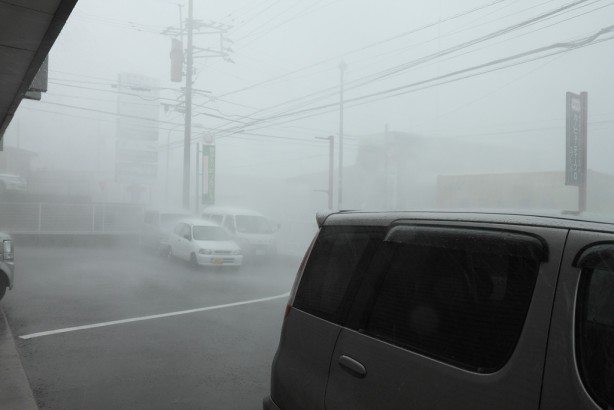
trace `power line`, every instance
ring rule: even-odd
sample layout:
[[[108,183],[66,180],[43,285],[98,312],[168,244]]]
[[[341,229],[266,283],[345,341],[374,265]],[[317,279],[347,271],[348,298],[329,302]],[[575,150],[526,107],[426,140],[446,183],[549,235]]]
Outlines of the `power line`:
[[[395,40],[421,31],[438,25],[442,23],[456,19],[505,1],[506,0],[497,0],[485,5],[470,9],[441,20],[434,22],[425,25],[369,44],[343,53],[338,55],[321,60],[317,62],[298,69],[248,86],[221,94],[220,97],[223,97],[241,92],[272,82],[285,78],[300,72],[308,70],[314,67],[322,65],[333,61],[337,61],[341,58]]]
[[[154,123],[158,123],[174,125],[183,125],[180,123],[174,123],[162,120],[132,115],[124,114],[120,114],[120,113],[78,106],[73,105],[54,102],[41,101],[42,104],[47,105],[52,105],[79,110],[94,112],[118,117],[127,118],[149,122]]]
[[[256,33],[265,29],[268,24],[273,21],[280,16],[297,7],[298,3],[291,3],[290,6],[284,9],[275,15],[271,18],[259,24],[258,23],[258,27],[248,32],[234,41],[238,42],[244,39],[252,36]],[[314,0],[318,2],[322,0]]]
[[[239,43],[243,40],[249,38],[248,42],[243,44],[237,49],[242,49],[270,33],[281,26],[286,24],[289,22],[313,12],[322,0],[316,0],[306,8],[299,12],[269,28],[266,27],[268,23],[272,22],[278,17],[294,8],[295,4],[272,18],[253,31],[237,39],[237,43]],[[324,7],[330,6],[340,0],[334,0],[328,2]],[[319,7],[317,10],[321,9],[323,7]]]
[[[533,61],[587,46],[614,39],[614,37],[598,40],[600,36],[614,31],[614,25],[603,29],[589,37],[566,43],[557,43],[492,61],[442,75],[404,85],[349,99],[345,101],[351,108],[360,105],[413,92],[472,77],[490,72]],[[251,127],[259,122],[269,121],[331,109],[336,110],[338,103],[330,103],[306,109],[292,111],[263,118],[251,124]],[[470,72],[516,60],[546,51],[558,49],[563,49],[553,53],[536,57],[486,71],[474,73]],[[245,128],[231,128],[223,131],[232,134],[236,130],[240,130]],[[307,118],[311,116],[324,114],[325,112],[304,116],[297,119]],[[452,77],[462,76],[457,78]]]
[[[550,16],[557,14],[591,0],[579,0],[574,2],[512,25],[505,28],[443,50],[379,72],[374,74],[357,79],[348,83],[346,89],[350,90],[363,86],[425,63],[473,46],[510,33],[533,24]],[[276,114],[280,115],[288,111],[298,110],[302,107],[307,106],[318,101],[331,97],[337,94],[337,87],[331,87],[296,98],[256,111],[254,114],[272,110],[279,107],[285,107],[285,110]],[[292,102],[300,103],[299,105],[290,106]],[[270,116],[275,118],[275,113]]]
[[[543,19],[569,9],[578,5],[585,3],[590,0],[580,0],[573,3],[560,7],[524,21],[505,28],[449,48],[392,68],[384,70],[371,76],[364,77],[360,79],[352,81],[347,88],[352,89],[363,86],[382,79],[407,69],[458,51],[509,33],[537,22]],[[284,111],[266,117],[266,120],[274,119],[283,116],[287,113],[298,113],[311,110],[309,109],[301,110],[300,106],[290,106],[290,103],[300,101],[310,97],[312,98],[302,103],[301,106],[306,106],[328,97],[334,96],[337,92],[336,87],[332,87],[327,89],[316,92],[259,110],[256,113],[268,111],[278,107],[287,107]],[[336,102],[322,106],[316,107],[316,109],[328,108],[336,105]],[[319,96],[318,95],[328,91],[326,94]]]

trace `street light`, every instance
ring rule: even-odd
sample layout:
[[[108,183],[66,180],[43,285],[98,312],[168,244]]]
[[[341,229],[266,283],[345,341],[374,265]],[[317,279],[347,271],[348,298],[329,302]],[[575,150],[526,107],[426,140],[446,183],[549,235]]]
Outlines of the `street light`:
[[[315,137],[316,139],[325,140],[329,140],[329,165],[328,186],[328,190],[324,192],[328,193],[328,208],[333,210],[333,183],[334,161],[334,137],[335,136],[331,135],[327,137]]]
[[[338,209],[341,210],[342,208],[343,194],[342,196],[343,182],[343,154],[344,120],[344,73],[348,65],[343,61],[339,64],[340,74],[340,90],[339,113],[339,173],[338,196]]]

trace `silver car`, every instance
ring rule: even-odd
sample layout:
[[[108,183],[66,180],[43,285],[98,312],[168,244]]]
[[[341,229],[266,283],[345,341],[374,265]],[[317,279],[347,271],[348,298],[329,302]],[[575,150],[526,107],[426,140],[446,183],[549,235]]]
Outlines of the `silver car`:
[[[3,297],[7,289],[12,289],[14,282],[14,251],[12,239],[7,233],[0,232],[0,300]]]

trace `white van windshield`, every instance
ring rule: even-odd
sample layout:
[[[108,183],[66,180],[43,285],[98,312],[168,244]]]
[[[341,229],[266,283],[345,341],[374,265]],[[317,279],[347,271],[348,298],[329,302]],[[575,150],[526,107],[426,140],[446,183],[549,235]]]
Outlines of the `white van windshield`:
[[[243,233],[253,233],[260,234],[271,233],[274,231],[272,226],[268,219],[264,217],[260,216],[239,215],[235,216],[237,231]]]
[[[229,235],[222,228],[215,226],[193,226],[193,236],[194,240],[224,241],[230,240]]]

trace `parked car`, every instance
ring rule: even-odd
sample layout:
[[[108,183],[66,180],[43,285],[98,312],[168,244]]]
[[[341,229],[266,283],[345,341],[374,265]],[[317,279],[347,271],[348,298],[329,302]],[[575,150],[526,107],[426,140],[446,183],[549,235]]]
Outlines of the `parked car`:
[[[181,209],[147,209],[144,213],[144,218],[140,236],[141,244],[144,249],[151,250],[159,254],[167,252],[168,248],[167,240],[173,228],[179,220],[188,218],[192,215],[188,211]]]
[[[14,251],[13,242],[11,236],[3,232],[0,232],[0,301],[4,296],[7,289],[12,289],[14,282],[14,272],[15,268],[14,259]]]
[[[241,266],[243,258],[239,245],[233,241],[229,234],[222,228],[218,225],[209,221],[198,219],[185,219],[178,222],[169,237],[168,242],[168,253],[169,257],[182,259],[190,262],[193,267],[204,266],[225,266],[237,268]]]
[[[302,262],[286,309],[279,345],[273,362],[270,395],[264,399],[264,409],[448,409],[583,409],[614,408],[614,224],[582,221],[582,216],[533,216],[468,213],[351,213],[318,216],[320,230]]]
[[[246,209],[227,207],[207,207],[202,214],[202,218],[213,221],[226,229],[235,241],[239,244],[245,255],[262,257],[265,256],[274,256],[277,252],[277,232],[280,226],[258,212]]]
[[[0,194],[7,192],[25,192],[27,189],[27,184],[26,179],[18,175],[5,173],[0,173]]]

